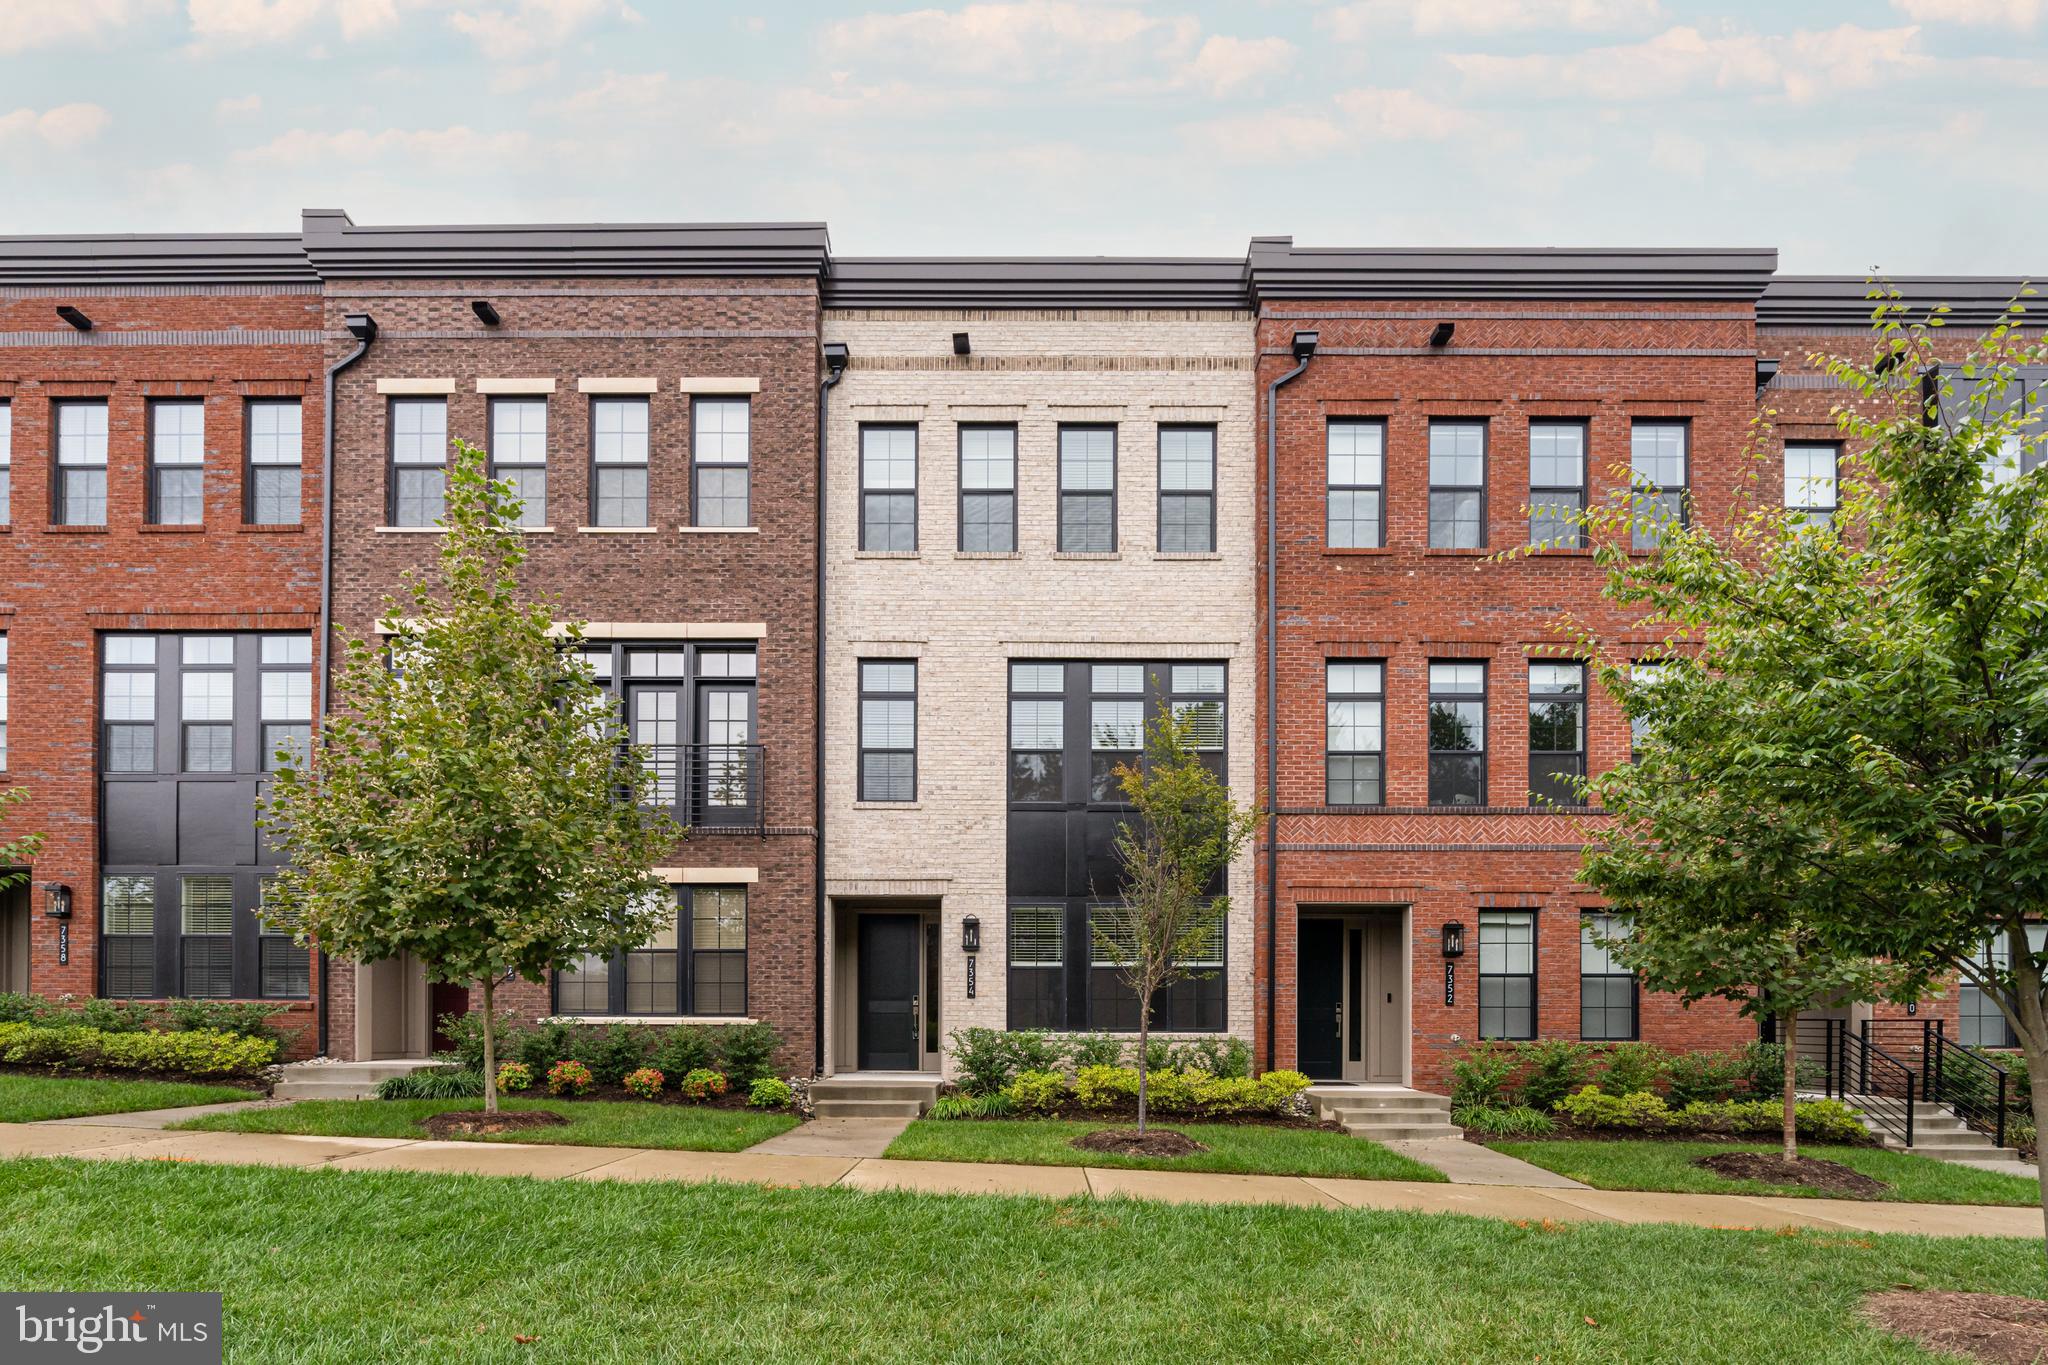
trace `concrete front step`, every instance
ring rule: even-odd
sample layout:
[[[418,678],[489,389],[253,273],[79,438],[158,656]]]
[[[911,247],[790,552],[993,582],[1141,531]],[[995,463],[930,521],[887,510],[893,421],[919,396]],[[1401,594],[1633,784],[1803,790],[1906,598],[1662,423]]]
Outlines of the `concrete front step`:
[[[918,1118],[929,1108],[927,1103],[915,1099],[813,1098],[814,1114],[819,1118]]]
[[[280,1068],[280,1079],[272,1093],[273,1098],[288,1100],[373,1098],[380,1081],[421,1069],[445,1064],[433,1059],[387,1059],[367,1062],[333,1063],[293,1063]]]
[[[861,1099],[931,1101],[937,1097],[939,1081],[922,1082],[914,1080],[862,1081],[845,1078],[833,1078],[813,1082],[811,1092],[814,1099]]]
[[[1437,1139],[1462,1139],[1463,1130],[1448,1122],[1432,1123],[1389,1123],[1369,1122],[1361,1123],[1351,1119],[1340,1120],[1344,1132],[1351,1136],[1379,1142],[1410,1141],[1425,1141]]]
[[[937,1099],[940,1083],[939,1076],[888,1074],[870,1076],[842,1075],[815,1081],[810,1088],[815,1117],[838,1119],[916,1119],[929,1110]]]

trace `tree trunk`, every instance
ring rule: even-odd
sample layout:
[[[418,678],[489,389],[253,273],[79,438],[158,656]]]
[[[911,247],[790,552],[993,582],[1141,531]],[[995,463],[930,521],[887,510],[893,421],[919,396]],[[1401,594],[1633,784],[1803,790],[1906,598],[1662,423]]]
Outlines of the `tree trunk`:
[[[495,977],[487,974],[481,981],[482,1003],[484,1093],[486,1113],[497,1113],[499,1108],[496,1075],[494,1017],[494,995]]]
[[[1149,1030],[1149,995],[1142,1001],[1138,1053],[1138,1085],[1137,1130],[1141,1135],[1146,1132],[1147,1118]]]
[[[2044,1248],[2048,1248],[2048,1164],[2044,1164],[2043,1149],[2038,1136],[2040,1117],[2048,1084],[2048,1012],[2044,1012],[2042,973],[2034,962],[2027,937],[2022,928],[2008,928],[2012,996],[2010,1002],[2020,1046],[2026,1061],[2037,1134],[2036,1167],[2044,1220]]]
[[[1796,1160],[1798,1153],[1797,1140],[1796,1089],[1797,1062],[1796,1035],[1797,1011],[1786,1011],[1780,1018],[1783,1052],[1782,1102],[1783,1106],[1783,1158],[1789,1162]]]

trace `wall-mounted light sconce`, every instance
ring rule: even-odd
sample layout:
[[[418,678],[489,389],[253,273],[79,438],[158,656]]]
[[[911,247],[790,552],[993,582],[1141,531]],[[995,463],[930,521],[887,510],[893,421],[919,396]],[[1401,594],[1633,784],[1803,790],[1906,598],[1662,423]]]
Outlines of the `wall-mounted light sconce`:
[[[822,345],[822,354],[825,365],[830,374],[837,376],[847,368],[850,358],[849,348],[845,343],[829,342]]]
[[[966,332],[957,332],[952,334],[952,351],[957,356],[968,356],[971,352],[970,335]]]
[[[1465,926],[1459,921],[1447,921],[1442,926],[1442,956],[1448,959],[1453,959],[1464,956],[1465,951]]]
[[[487,327],[498,327],[502,320],[500,315],[491,302],[487,300],[474,300],[471,304],[472,310],[478,319]]]
[[[365,313],[346,315],[344,322],[347,331],[359,342],[367,343],[373,340],[377,334],[377,325],[371,315]]]
[[[77,307],[70,305],[59,305],[56,309],[58,316],[81,333],[93,331],[94,326],[92,320]]]
[[[1306,360],[1315,354],[1319,343],[1319,331],[1296,331],[1292,336],[1291,349],[1294,358],[1298,361]]]
[[[1440,322],[1435,325],[1430,335],[1428,344],[1432,348],[1441,348],[1447,346],[1451,341],[1455,331],[1455,323],[1449,322]]]
[[[977,916],[969,915],[962,920],[962,951],[968,955],[980,952],[980,923]]]
[[[67,884],[57,883],[43,883],[45,917],[56,919],[69,919],[72,914],[72,890]]]

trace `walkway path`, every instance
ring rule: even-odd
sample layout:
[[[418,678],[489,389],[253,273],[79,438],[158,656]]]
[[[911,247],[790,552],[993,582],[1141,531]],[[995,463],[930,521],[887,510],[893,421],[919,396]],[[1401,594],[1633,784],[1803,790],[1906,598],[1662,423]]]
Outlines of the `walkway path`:
[[[825,1155],[726,1154],[595,1147],[173,1131],[66,1122],[0,1126],[0,1157],[74,1157],[589,1179],[704,1181],[713,1180],[944,1193],[1106,1198],[1120,1196],[1173,1202],[1279,1204],[1461,1213],[1521,1221],[1657,1222],[1740,1229],[1813,1228],[1841,1231],[2040,1238],[2042,1214],[2036,1209],[1716,1195],[1616,1192],[1555,1188],[912,1161]]]
[[[861,1118],[817,1118],[746,1149],[751,1154],[869,1158],[882,1156],[890,1144],[907,1129],[912,1120],[908,1118]]]
[[[1585,1189],[1589,1187],[1560,1174],[1461,1137],[1407,1141],[1384,1141],[1383,1147],[1437,1169],[1453,1184],[1461,1184],[1553,1189]]]

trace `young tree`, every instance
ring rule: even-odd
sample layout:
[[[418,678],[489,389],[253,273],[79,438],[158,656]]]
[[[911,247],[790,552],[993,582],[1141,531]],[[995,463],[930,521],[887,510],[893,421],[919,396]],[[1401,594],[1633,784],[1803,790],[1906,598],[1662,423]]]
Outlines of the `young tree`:
[[[5,890],[25,880],[29,874],[29,867],[45,840],[39,833],[24,833],[0,840],[0,890]],[[0,828],[4,828],[11,812],[29,801],[28,788],[16,786],[0,789]]]
[[[1256,828],[1259,814],[1236,803],[1225,786],[1201,761],[1196,731],[1203,718],[1193,711],[1182,715],[1161,713],[1148,728],[1143,762],[1117,766],[1116,777],[1137,819],[1120,823],[1114,846],[1124,874],[1119,901],[1096,911],[1093,939],[1140,1002],[1138,1050],[1138,1132],[1145,1133],[1148,1114],[1148,1059],[1152,1006],[1158,992],[1200,974],[1186,964],[1208,958],[1227,922],[1228,898],[1219,888],[1228,868]]]
[[[1992,999],[2017,1035],[2037,1095],[2048,1095],[2048,955],[2030,941],[2027,927],[2048,918],[2048,501],[2048,474],[2040,469],[2047,415],[2015,369],[2048,362],[2042,346],[2024,344],[2011,316],[1981,337],[1963,366],[1939,366],[1933,324],[1906,325],[1901,305],[1881,291],[1875,297],[1875,353],[1867,360],[1831,359],[1827,370],[1850,393],[1836,419],[1850,450],[1845,491],[1831,528],[1787,527],[1782,512],[1753,511],[1721,539],[1701,527],[1670,531],[1663,554],[1634,560],[1612,543],[1602,549],[1612,599],[1671,631],[1718,694],[1744,707],[1723,742],[1695,744],[1674,729],[1670,776],[1729,793],[1724,819],[1737,796],[1791,832],[1781,862],[1804,867],[1815,894],[1800,897],[1806,924],[1838,954],[1886,959],[1901,993],[1936,987],[1958,974]],[[1681,714],[1652,688],[1642,700],[1658,729]],[[1990,968],[1979,959],[1992,939],[2008,947],[2009,966]],[[2044,1220],[2048,1220],[2048,1162],[2040,1167]]]
[[[261,822],[291,859],[266,892],[267,908],[302,941],[363,963],[411,952],[433,980],[477,982],[482,996],[486,1111],[496,1111],[494,992],[514,975],[538,983],[577,957],[644,942],[674,910],[650,870],[682,833],[665,813],[648,809],[656,780],[637,752],[622,749],[611,702],[572,652],[580,632],[556,628],[552,601],[523,599],[517,576],[524,553],[510,487],[487,479],[481,450],[457,440],[449,478],[438,574],[406,573],[401,591],[385,599],[390,655],[363,639],[345,640],[345,664],[334,682],[339,706],[324,718],[311,756],[282,754]]]

